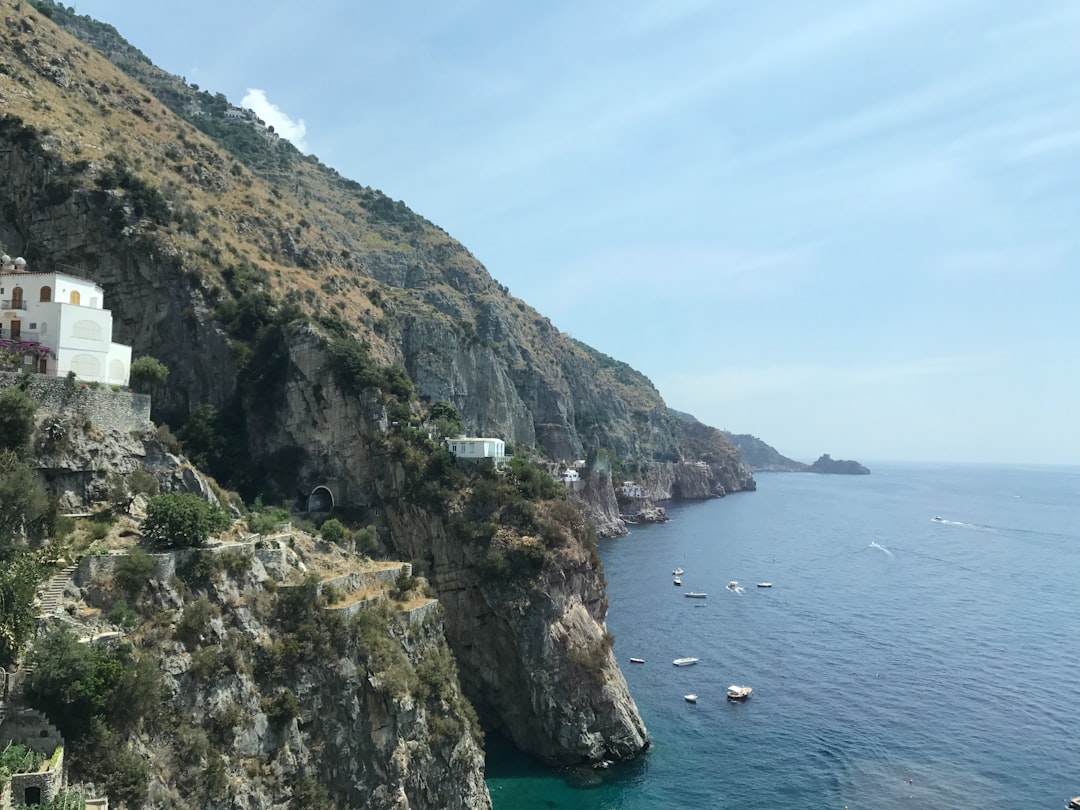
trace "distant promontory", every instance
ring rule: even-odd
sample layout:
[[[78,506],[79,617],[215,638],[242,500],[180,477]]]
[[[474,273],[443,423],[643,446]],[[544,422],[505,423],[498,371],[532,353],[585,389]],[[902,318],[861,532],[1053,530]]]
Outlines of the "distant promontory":
[[[870,470],[856,461],[834,459],[828,454],[824,454],[811,465],[781,455],[776,449],[753,435],[725,432],[725,436],[738,450],[744,462],[755,472],[810,472],[828,474],[842,474],[865,475],[870,474]]]
[[[808,471],[817,473],[834,474],[869,475],[870,470],[856,461],[834,459],[828,454],[824,454],[808,467]]]

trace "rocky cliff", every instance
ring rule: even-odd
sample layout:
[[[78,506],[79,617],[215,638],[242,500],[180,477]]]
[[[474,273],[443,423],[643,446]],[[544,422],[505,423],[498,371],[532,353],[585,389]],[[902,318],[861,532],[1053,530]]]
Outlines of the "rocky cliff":
[[[125,637],[158,662],[173,728],[152,723],[133,742],[133,750],[153,764],[146,802],[149,807],[259,810],[304,806],[307,787],[318,785],[335,807],[407,810],[436,807],[463,810],[489,807],[478,727],[462,697],[436,603],[423,599],[405,604],[386,598],[350,613],[331,608],[295,566],[316,571],[311,542],[294,535],[266,541],[226,544],[207,551],[152,555],[156,570],[141,587],[121,586],[119,572],[128,558],[121,552],[94,566],[82,566],[68,598],[81,618],[55,617],[50,621],[81,637],[111,639],[118,630],[108,620],[120,598],[130,600],[140,619]],[[77,776],[93,771],[94,752],[80,749],[77,742],[72,751]],[[259,558],[265,551],[288,561],[271,573]],[[287,577],[272,597],[264,583]]]
[[[552,762],[595,761],[637,755],[648,742],[602,626],[606,602],[587,527],[562,514],[563,531],[501,528],[474,547],[454,541],[462,495],[428,498],[431,482],[415,471],[426,456],[413,443],[424,403],[445,400],[457,406],[470,434],[495,434],[556,460],[582,458],[599,449],[640,465],[666,465],[655,486],[669,497],[705,497],[754,487],[750,472],[717,430],[674,418],[653,385],[633,369],[559,333],[548,320],[500,286],[464,247],[397,201],[345,178],[283,142],[269,144],[214,116],[184,118],[190,102],[219,103],[149,63],[110,30],[55,3],[39,2],[53,22],[18,0],[3,0],[0,30],[0,243],[37,265],[72,268],[102,285],[114,315],[115,339],[165,362],[171,373],[153,392],[155,417],[181,428],[198,405],[214,405],[205,456],[216,477],[243,492],[287,502],[321,484],[358,520],[377,523],[387,552],[427,561],[436,593],[446,608],[446,631],[465,685],[486,726]],[[525,573],[500,584],[483,578],[503,559],[520,562]],[[103,47],[125,74],[92,48]]]
[[[740,455],[747,465],[755,472],[802,472],[807,470],[808,465],[783,456],[776,449],[754,436],[747,434],[733,434],[725,432],[725,436],[739,451]]]

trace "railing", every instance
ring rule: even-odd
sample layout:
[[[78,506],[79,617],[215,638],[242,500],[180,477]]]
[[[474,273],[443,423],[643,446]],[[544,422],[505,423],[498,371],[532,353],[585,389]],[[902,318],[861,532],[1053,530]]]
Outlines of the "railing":
[[[22,329],[14,331],[9,328],[0,328],[0,339],[20,342],[37,343],[39,338],[39,332]]]
[[[5,299],[0,302],[0,309],[9,310],[26,310],[27,308],[25,299]]]

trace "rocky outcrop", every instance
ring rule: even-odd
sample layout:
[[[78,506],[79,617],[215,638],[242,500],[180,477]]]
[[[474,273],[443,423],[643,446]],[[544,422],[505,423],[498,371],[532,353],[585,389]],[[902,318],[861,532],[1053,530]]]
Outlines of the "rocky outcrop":
[[[807,468],[809,472],[831,474],[870,475],[870,470],[858,462],[851,460],[833,460],[828,453],[823,455]]]
[[[801,472],[808,470],[808,465],[783,456],[774,448],[756,437],[748,434],[734,434],[725,432],[725,436],[735,445],[745,463],[755,472]]]
[[[311,601],[293,599],[286,615],[268,598],[263,584],[268,574],[256,556],[245,571],[217,577],[197,590],[160,580],[150,581],[140,610],[156,617],[151,627],[140,628],[141,649],[157,658],[172,697],[171,711],[178,719],[174,738],[207,747],[207,738],[224,742],[220,751],[192,752],[144,734],[135,742],[141,754],[156,763],[149,796],[151,806],[255,809],[291,807],[290,798],[306,778],[327,787],[333,806],[396,810],[490,808],[477,729],[461,713],[462,697],[452,669],[439,615],[428,611],[423,621],[413,622],[384,603],[369,608],[349,626]],[[167,616],[182,619],[201,601],[209,607],[199,638],[168,630]],[[80,595],[90,606],[108,609],[116,596],[108,581],[82,581]],[[277,662],[282,650],[299,643],[307,651],[284,670]],[[92,637],[98,629],[68,622],[81,636]],[[277,599],[288,598],[289,588],[280,586]],[[232,662],[228,667],[210,663],[223,657]],[[372,630],[386,639],[373,645]],[[164,568],[184,568],[173,561]]]
[[[388,508],[388,523],[407,553],[425,557],[432,569],[432,581],[447,612],[447,635],[455,651],[467,693],[489,732],[508,737],[521,749],[556,764],[592,763],[633,758],[649,744],[647,734],[625,681],[615,661],[603,622],[608,605],[601,583],[598,559],[576,544],[569,544],[544,565],[540,578],[521,588],[510,582],[486,580],[482,575],[478,549],[449,540],[441,523],[413,509]]]
[[[595,526],[598,537],[606,538],[624,536],[627,532],[624,523],[620,518],[620,511],[609,474],[604,472],[594,471],[584,473],[582,480],[583,486],[570,492],[570,498],[579,505]]]

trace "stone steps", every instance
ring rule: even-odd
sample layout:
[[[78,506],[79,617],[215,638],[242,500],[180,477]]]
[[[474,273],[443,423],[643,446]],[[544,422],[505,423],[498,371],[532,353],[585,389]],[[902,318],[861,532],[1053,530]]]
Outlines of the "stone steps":
[[[56,612],[60,605],[60,601],[78,566],[74,564],[64,568],[44,583],[39,592],[39,601],[38,616],[42,617],[51,615]]]

